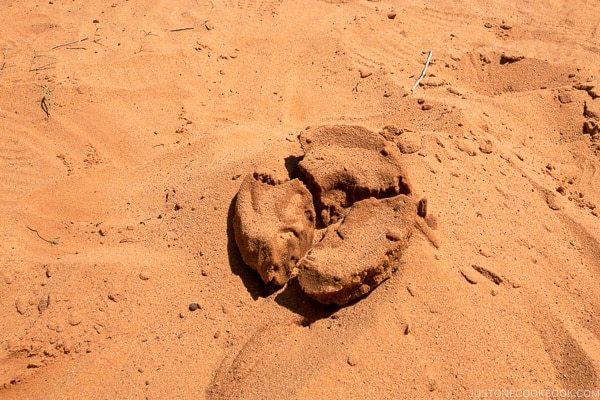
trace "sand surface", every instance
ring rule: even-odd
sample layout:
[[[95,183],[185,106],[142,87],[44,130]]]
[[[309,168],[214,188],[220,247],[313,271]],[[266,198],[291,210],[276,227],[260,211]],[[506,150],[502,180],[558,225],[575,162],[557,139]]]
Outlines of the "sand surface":
[[[5,399],[462,399],[487,389],[600,389],[600,135],[590,133],[600,117],[600,10],[598,1],[571,0],[500,2],[481,1],[301,0],[14,1],[3,0],[0,11],[0,398]],[[241,260],[231,229],[232,202],[244,176],[258,167],[285,171],[285,162],[303,154],[297,137],[308,125],[353,124],[390,136],[402,151],[416,198],[426,197],[433,227],[429,235],[416,231],[395,274],[363,299],[344,307],[323,306],[303,295],[294,279],[283,289],[269,288]],[[422,84],[411,92],[430,51],[434,53]]]

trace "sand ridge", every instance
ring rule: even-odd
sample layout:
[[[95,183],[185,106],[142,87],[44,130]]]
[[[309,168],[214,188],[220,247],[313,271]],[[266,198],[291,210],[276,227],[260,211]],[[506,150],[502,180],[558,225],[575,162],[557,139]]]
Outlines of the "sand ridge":
[[[0,227],[0,397],[8,399],[49,398],[183,398],[198,399],[327,398],[362,399],[467,398],[474,389],[598,389],[600,366],[600,309],[599,138],[595,113],[600,71],[599,4],[575,0],[538,3],[347,1],[216,1],[76,3],[56,0],[37,4],[7,1],[0,16]],[[245,176],[260,167],[286,174],[289,163],[305,154],[297,138],[308,126],[352,125],[379,132],[401,150],[417,199],[426,198],[440,248],[416,229],[395,273],[363,299],[344,307],[321,305],[303,294],[296,281],[274,292],[243,262],[235,243],[232,225],[234,198]],[[430,50],[434,52],[426,77],[414,93],[410,92]]]

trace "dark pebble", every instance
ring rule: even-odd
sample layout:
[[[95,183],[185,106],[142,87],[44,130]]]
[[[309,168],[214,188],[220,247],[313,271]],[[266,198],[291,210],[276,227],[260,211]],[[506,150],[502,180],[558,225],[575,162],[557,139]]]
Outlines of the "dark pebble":
[[[194,311],[195,311],[200,308],[199,304],[197,303],[191,303],[189,306],[189,310],[193,312]]]

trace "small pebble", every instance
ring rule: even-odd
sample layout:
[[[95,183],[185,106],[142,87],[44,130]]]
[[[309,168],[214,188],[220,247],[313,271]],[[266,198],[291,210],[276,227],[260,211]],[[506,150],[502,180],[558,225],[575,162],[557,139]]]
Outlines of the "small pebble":
[[[68,318],[68,321],[69,325],[74,326],[75,326],[79,325],[82,321],[83,319],[80,313],[73,311],[75,312],[71,312]]]
[[[397,14],[396,12],[391,12],[388,14],[388,18],[393,20],[394,19],[396,18]]]
[[[50,304],[50,296],[48,295],[46,295],[41,297],[38,303],[38,310],[40,314],[47,310]]]
[[[428,104],[423,104],[421,108],[424,111],[431,110],[432,108],[432,106]]]
[[[213,339],[217,339],[221,336],[221,332],[220,331],[216,331],[213,336],[215,338]]]
[[[359,71],[360,73],[360,77],[363,78],[363,79],[368,77],[372,75],[372,72],[370,71],[364,71],[363,70]]]
[[[357,361],[352,357],[348,356],[347,359],[347,364],[351,366],[352,366],[352,367],[357,365]]]
[[[16,309],[19,314],[24,315],[27,309],[27,305],[28,303],[26,299],[24,297],[20,296],[21,297],[17,297],[15,301],[15,305]]]
[[[198,303],[191,303],[188,308],[192,312],[198,310],[200,307]]]
[[[491,154],[493,151],[493,145],[491,141],[489,140],[487,140],[479,146],[479,150],[484,154]]]
[[[477,278],[471,273],[467,270],[462,270],[461,268],[460,272],[463,277],[466,279],[468,283],[473,284],[473,285],[478,283]]]
[[[560,103],[564,104],[571,103],[572,101],[572,99],[569,93],[563,92],[558,95],[558,99]]]
[[[556,211],[561,209],[561,207],[556,197],[553,193],[549,192],[547,193],[546,194],[546,201],[549,208]]]
[[[149,275],[145,272],[140,272],[139,277],[141,280],[145,281],[149,280]]]
[[[486,246],[481,246],[479,249],[479,253],[483,256],[487,258],[490,258],[492,255],[492,253],[490,249]]]

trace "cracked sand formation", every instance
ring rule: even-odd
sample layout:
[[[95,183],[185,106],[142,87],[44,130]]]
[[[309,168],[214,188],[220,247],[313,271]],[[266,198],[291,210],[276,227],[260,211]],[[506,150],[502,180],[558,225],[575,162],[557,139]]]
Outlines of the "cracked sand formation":
[[[379,198],[391,197],[400,194],[411,194],[411,187],[401,160],[401,153],[395,144],[386,140],[380,135],[360,126],[324,126],[307,129],[299,136],[305,155],[298,165],[305,182],[314,197],[316,210],[320,223],[324,226],[334,223],[356,202],[370,197]]]
[[[408,242],[418,213],[417,206],[409,196],[411,189],[397,146],[363,127],[339,125],[309,128],[299,136],[305,155],[299,163],[299,180],[276,179],[268,174],[255,173],[244,178],[237,196],[233,224],[236,240],[244,261],[259,274],[264,282],[285,285],[298,267],[300,286],[305,293],[321,303],[345,304],[365,295],[390,276]],[[319,239],[311,249],[315,220],[313,200],[325,227]]]
[[[274,179],[271,175],[254,173],[245,176],[237,196],[233,223],[236,241],[244,262],[259,273],[264,282],[282,286],[288,281],[297,262],[306,252],[312,244],[314,232],[315,214],[311,195],[302,183],[297,179],[285,181]]]
[[[600,91],[600,2],[585,0],[539,2],[344,0],[103,1],[7,1],[0,12],[0,177],[0,396],[1,400],[58,399],[86,400],[142,398],[195,400],[330,399],[360,400],[467,399],[480,389],[598,389],[600,382],[600,122],[597,102]],[[241,258],[234,239],[232,202],[246,174],[260,167],[286,178],[304,152],[296,136],[309,125],[360,125],[397,143],[414,188],[413,199],[429,198],[427,221],[444,244],[436,249],[416,229],[402,254],[399,271],[368,295],[343,307],[320,305],[302,292],[297,277],[275,293]],[[411,91],[431,49],[433,56],[422,84]],[[48,94],[49,114],[39,104]]]
[[[406,195],[399,195],[394,197],[381,199],[370,198],[356,202],[339,222],[327,228],[321,241],[316,244],[300,262],[299,282],[304,292],[318,301],[327,304],[333,303],[341,305],[365,295],[391,276],[393,268],[397,265],[413,231],[417,212],[415,203]]]

